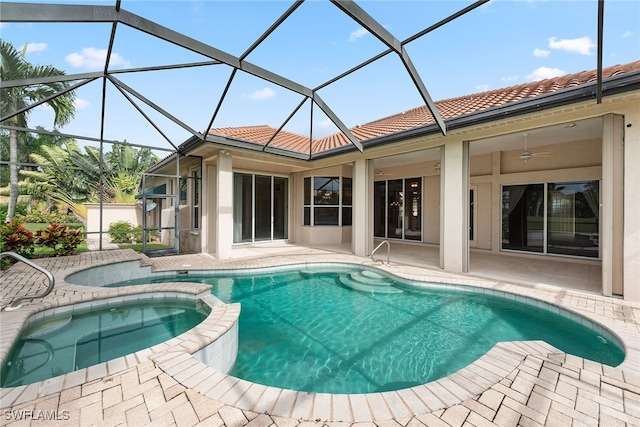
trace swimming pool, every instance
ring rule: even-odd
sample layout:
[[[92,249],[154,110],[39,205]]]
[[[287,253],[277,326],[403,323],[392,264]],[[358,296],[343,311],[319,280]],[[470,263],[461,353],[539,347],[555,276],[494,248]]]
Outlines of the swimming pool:
[[[0,387],[12,387],[32,383],[68,373],[104,362],[148,348],[182,334],[202,322],[210,311],[209,307],[204,303],[177,299],[162,298],[160,299],[139,299],[135,301],[98,304],[93,307],[76,310],[70,307],[57,314],[43,316],[28,323],[12,347],[1,369]]]
[[[543,340],[563,351],[614,366],[624,359],[622,344],[608,331],[585,319],[551,305],[508,294],[499,295],[470,287],[442,285],[408,281],[369,269],[320,264],[266,271],[234,272],[197,272],[122,282],[110,285],[117,286],[164,281],[181,281],[207,283],[213,285],[212,294],[226,302],[239,302],[242,306],[239,329],[239,346],[236,364],[229,374],[253,382],[287,389],[327,393],[368,393],[405,388],[442,378],[472,363],[501,341]]]

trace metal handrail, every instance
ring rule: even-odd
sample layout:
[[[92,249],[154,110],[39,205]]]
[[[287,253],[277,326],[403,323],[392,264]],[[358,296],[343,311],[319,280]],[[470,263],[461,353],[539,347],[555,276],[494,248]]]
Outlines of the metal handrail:
[[[383,240],[371,253],[370,256],[372,261],[376,262],[375,261],[373,258],[373,256],[378,249],[385,244],[387,244],[387,265],[389,265],[390,261],[390,244],[387,240]]]
[[[35,269],[46,275],[50,283],[44,293],[40,294],[27,295],[21,296],[12,301],[11,305],[4,310],[8,310],[20,308],[17,303],[22,300],[34,298],[39,298],[47,296],[53,289],[55,285],[55,279],[52,273],[44,268],[38,265],[24,257],[14,252],[4,252],[0,254],[0,259],[7,257],[11,257],[26,264]]]

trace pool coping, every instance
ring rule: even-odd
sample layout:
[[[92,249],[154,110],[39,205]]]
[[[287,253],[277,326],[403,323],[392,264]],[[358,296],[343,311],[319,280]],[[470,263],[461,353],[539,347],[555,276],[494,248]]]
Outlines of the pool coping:
[[[255,384],[226,375],[204,364],[192,356],[198,345],[173,343],[155,353],[143,351],[124,357],[127,367],[119,369],[107,365],[106,370],[97,370],[65,379],[64,387],[114,375],[147,360],[153,360],[157,367],[185,386],[214,399],[238,408],[298,419],[356,422],[363,421],[379,421],[413,416],[452,406],[478,394],[505,378],[531,355],[565,354],[545,343],[535,341],[499,343],[475,362],[451,375],[427,384],[393,392],[345,395],[298,392]],[[413,267],[398,265],[374,266],[379,269],[408,280],[430,280],[453,286],[459,285],[476,287],[491,292],[506,292],[567,309],[611,330],[625,346],[626,357],[622,364],[613,369],[622,369],[638,378],[640,364],[637,326],[626,326],[624,313],[616,313],[613,308],[597,314],[589,301],[604,303],[611,300],[604,297],[546,287],[538,288],[453,275],[438,274],[430,275],[420,268],[412,273]],[[126,288],[98,288],[62,283],[69,288],[80,286],[84,291],[92,290],[77,297],[28,305],[30,312],[63,305],[103,298],[105,291],[117,295],[151,292],[174,291],[195,294],[208,292],[208,285],[196,284],[196,293],[192,282],[176,282],[169,284],[142,285]],[[54,393],[58,386],[41,384],[0,390],[3,408],[41,397],[46,393]],[[243,262],[242,268],[261,268],[263,263]],[[375,265],[359,258],[356,264],[371,267]],[[5,327],[3,323],[2,350],[6,350]],[[60,271],[60,277],[83,269],[77,268],[70,271]],[[294,264],[275,261],[271,266]],[[16,329],[15,321],[11,327],[15,335],[21,328]],[[316,264],[315,260],[296,264]],[[631,310],[638,309],[631,303]]]

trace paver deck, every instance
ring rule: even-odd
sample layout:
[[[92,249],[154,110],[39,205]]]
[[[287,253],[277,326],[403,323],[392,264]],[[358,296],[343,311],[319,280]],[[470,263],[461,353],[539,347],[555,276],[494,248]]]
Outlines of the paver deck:
[[[351,426],[640,426],[640,304],[578,291],[546,286],[537,287],[449,274],[439,270],[392,263],[381,268],[404,277],[478,286],[489,291],[508,292],[537,299],[581,314],[612,330],[625,344],[627,357],[619,367],[612,367],[562,353],[542,342],[504,343],[497,346],[475,363],[443,379],[418,387],[393,392],[351,395],[304,393],[267,387],[232,378],[196,361],[189,355],[197,345],[188,337],[100,365],[31,385],[0,389],[0,425],[46,425],[115,426],[119,425],[188,426],[198,425],[227,426]],[[139,288],[102,288],[69,284],[64,279],[69,273],[108,263],[137,260],[155,270],[216,269],[237,269],[311,262],[350,262],[371,266],[372,260],[341,253],[291,246],[274,250],[265,245],[262,249],[238,251],[232,259],[221,261],[204,254],[148,258],[129,250],[93,251],[70,257],[38,259],[38,263],[53,272],[57,282],[55,290],[42,301],[24,301],[24,307],[15,311],[0,311],[0,355],[3,359],[28,316],[41,310],[114,296],[130,297],[140,292],[172,291],[202,295],[206,288],[181,283],[145,285]],[[43,289],[42,276],[23,264],[17,264],[1,274],[0,304],[4,310],[14,297]],[[229,326],[224,319],[234,312],[220,308],[216,324]]]

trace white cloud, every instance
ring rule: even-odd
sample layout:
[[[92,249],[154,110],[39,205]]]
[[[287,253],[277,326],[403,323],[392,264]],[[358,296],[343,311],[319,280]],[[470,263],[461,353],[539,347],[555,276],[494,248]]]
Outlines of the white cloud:
[[[275,96],[276,96],[276,91],[269,87],[264,88],[256,91],[247,96],[249,97],[248,98],[254,101],[259,101],[271,98]]]
[[[550,51],[542,49],[536,48],[535,48],[533,52],[533,55],[536,57],[545,57],[549,56],[550,52]]]
[[[87,108],[90,104],[90,102],[83,99],[77,98],[74,101],[74,107],[77,109],[82,109]]]
[[[478,92],[484,92],[490,89],[488,84],[479,84],[481,85],[476,85],[475,88]]]
[[[360,28],[357,30],[352,32],[349,37],[348,42],[353,42],[358,39],[363,37],[364,36],[370,32],[364,28]]]
[[[591,55],[593,50],[597,45],[587,36],[574,39],[568,39],[558,40],[554,37],[549,38],[549,48],[561,50],[572,53],[576,53],[584,55]]]
[[[513,75],[511,76],[501,77],[501,81],[506,82],[513,82],[518,80],[519,79],[519,75]]]
[[[95,70],[105,67],[107,51],[106,49],[98,49],[91,47],[87,48],[83,48],[80,53],[75,52],[70,54],[65,57],[66,62],[75,68],[83,68]],[[130,65],[129,61],[124,59],[120,54],[112,52],[110,61],[109,63],[110,67],[126,67]]]
[[[530,74],[526,76],[529,81],[535,81],[561,76],[567,74],[563,70],[556,68],[543,67],[539,67]]]
[[[335,127],[334,123],[328,118],[318,123],[318,125],[322,128],[326,128]]]
[[[625,31],[622,36],[624,38],[632,37],[635,36],[635,33],[631,31]]]
[[[47,46],[48,46],[47,43],[28,43],[26,46],[26,54],[38,52],[46,50]]]

